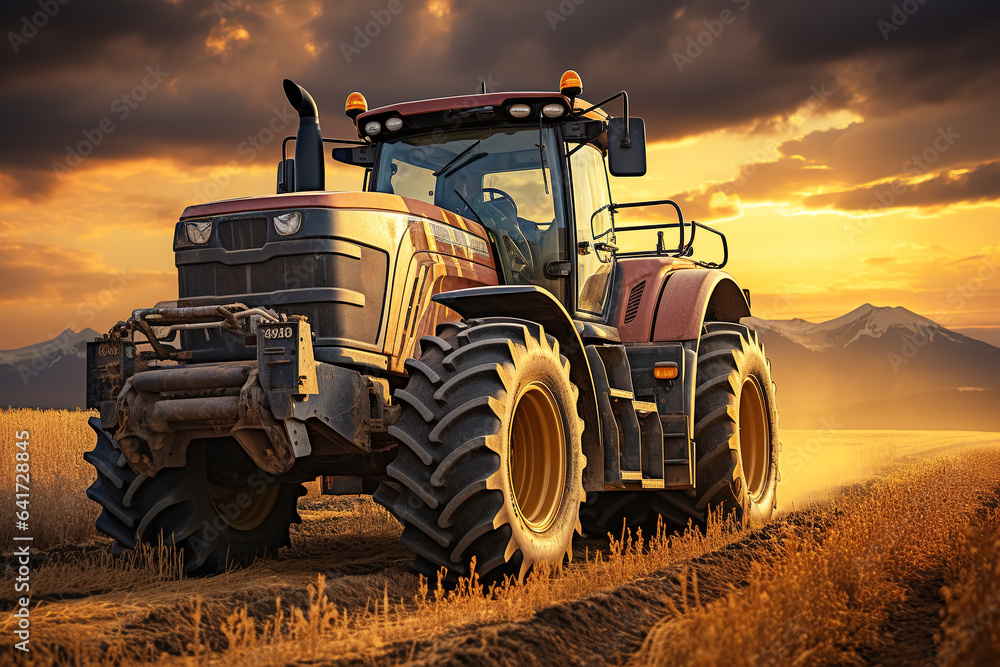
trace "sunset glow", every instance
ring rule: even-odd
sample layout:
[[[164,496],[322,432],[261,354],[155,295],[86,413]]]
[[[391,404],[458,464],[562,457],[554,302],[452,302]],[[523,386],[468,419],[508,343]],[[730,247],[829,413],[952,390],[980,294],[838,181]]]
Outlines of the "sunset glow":
[[[552,89],[565,66],[577,67],[586,82],[585,96],[594,100],[628,88],[633,113],[645,117],[649,142],[649,174],[643,179],[613,179],[616,201],[673,197],[689,216],[715,225],[729,236],[731,272],[753,292],[755,312],[764,318],[831,318],[865,302],[903,306],[983,340],[1000,342],[999,173],[996,68],[969,68],[959,78],[932,68],[913,69],[919,30],[884,41],[872,22],[874,39],[851,52],[812,56],[813,64],[798,63],[789,50],[809,48],[790,37],[785,45],[774,44],[776,26],[763,8],[734,3],[735,19],[690,63],[677,64],[675,56],[713,20],[707,2],[659,10],[582,51],[578,42],[602,16],[597,6],[583,5],[566,17],[529,6],[503,14],[505,23],[520,15],[523,37],[505,44],[472,27],[464,9],[442,0],[415,12],[405,3],[371,11],[311,3],[230,3],[197,12],[182,2],[151,6],[151,21],[166,25],[153,41],[109,26],[97,54],[51,60],[47,55],[84,18],[71,5],[4,62],[5,155],[0,170],[0,302],[29,323],[0,333],[0,348],[20,347],[84,325],[102,331],[134,308],[177,296],[171,244],[172,225],[187,204],[272,192],[281,136],[295,132],[278,84],[285,75],[304,82],[318,99],[325,135],[350,137],[354,129],[339,111],[350,90],[362,90],[374,106],[409,99],[474,92],[484,77],[491,90]],[[328,161],[327,188],[333,190],[359,189],[362,171]],[[756,92],[738,79],[733,58],[753,61]],[[641,59],[649,75],[630,77],[597,57],[618,63]],[[29,115],[20,100],[41,93],[55,102]],[[954,46],[940,46],[941,60],[971,38],[953,28]],[[950,77],[950,95],[930,95],[925,89]],[[655,40],[648,30],[654,22],[666,36]],[[105,117],[114,129],[101,131]]]

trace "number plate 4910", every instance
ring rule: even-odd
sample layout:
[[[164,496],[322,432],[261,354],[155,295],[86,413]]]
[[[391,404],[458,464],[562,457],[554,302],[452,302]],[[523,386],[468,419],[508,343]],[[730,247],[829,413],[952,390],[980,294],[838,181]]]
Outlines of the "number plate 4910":
[[[264,338],[270,340],[294,338],[294,329],[290,326],[275,326],[273,327],[260,327]]]

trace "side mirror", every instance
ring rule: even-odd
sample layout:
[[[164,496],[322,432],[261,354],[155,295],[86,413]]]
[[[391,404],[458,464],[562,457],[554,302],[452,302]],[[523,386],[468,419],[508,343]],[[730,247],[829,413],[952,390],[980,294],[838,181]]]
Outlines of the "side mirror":
[[[333,159],[339,162],[355,166],[372,167],[375,162],[375,146],[364,145],[366,146],[337,147],[333,149],[332,154]]]
[[[288,158],[278,162],[277,175],[277,184],[276,191],[278,194],[294,192],[294,165],[295,161],[294,158]]]
[[[644,125],[642,118],[632,117],[628,119],[628,133],[627,138],[625,132],[626,118],[620,117],[610,119],[608,129],[608,157],[609,171],[615,177],[642,176],[646,174],[646,153]]]

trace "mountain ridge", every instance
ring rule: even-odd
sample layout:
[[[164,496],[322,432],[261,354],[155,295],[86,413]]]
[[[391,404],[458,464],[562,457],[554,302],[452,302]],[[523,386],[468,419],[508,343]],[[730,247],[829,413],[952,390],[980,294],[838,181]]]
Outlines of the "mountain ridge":
[[[1000,430],[1000,414],[989,408],[992,401],[1000,404],[1000,348],[980,340],[965,336],[903,307],[882,307],[865,304],[844,315],[818,324],[798,318],[786,320],[743,319],[745,324],[756,330],[772,363],[774,378],[779,388],[778,401],[785,426],[810,428],[835,414],[854,428],[939,428]]]
[[[902,306],[876,306],[868,302],[845,314],[820,323],[798,318],[779,320],[744,318],[744,323],[757,331],[772,363],[783,427],[818,428],[832,419],[848,428],[946,428],[1000,431],[1000,412],[991,407],[1000,403],[1000,348],[951,330]],[[89,327],[78,333],[68,329],[51,340],[12,350],[0,350],[0,406],[56,408],[81,408],[85,401],[86,342],[100,336]]]
[[[893,328],[918,335],[945,335],[953,338],[964,335],[949,330],[933,321],[903,307],[877,306],[867,303],[849,312],[827,321],[816,323],[799,318],[787,320],[769,320],[753,317],[745,318],[745,322],[753,328],[774,331],[814,351],[821,351],[838,346],[842,347],[854,342],[864,335],[874,338],[879,338]]]
[[[68,328],[52,339],[24,347],[0,351],[0,406],[74,409],[85,405],[86,343],[100,336],[96,331],[87,327],[78,333]]]

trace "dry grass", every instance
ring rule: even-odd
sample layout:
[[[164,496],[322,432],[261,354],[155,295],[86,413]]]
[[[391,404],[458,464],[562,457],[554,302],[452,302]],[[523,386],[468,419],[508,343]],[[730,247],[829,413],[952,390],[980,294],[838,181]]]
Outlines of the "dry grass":
[[[807,664],[856,662],[880,642],[892,609],[907,595],[907,583],[932,571],[950,581],[938,660],[961,665],[998,653],[1000,621],[997,521],[985,528],[970,520],[983,494],[1000,480],[1000,454],[979,451],[903,468],[836,497],[829,505],[788,518],[793,523],[816,515],[815,527],[753,534],[714,524],[706,535],[658,536],[644,552],[628,539],[580,549],[562,573],[537,572],[523,585],[500,587],[484,595],[474,583],[447,593],[409,573],[410,554],[398,544],[400,525],[371,499],[318,497],[314,490],[299,503],[305,523],[292,529],[293,549],[274,559],[208,579],[184,579],[170,550],[149,550],[112,560],[103,544],[52,549],[34,564],[33,577],[33,664],[90,664],[152,662],[187,664],[282,664],[307,661],[405,662],[408,656],[503,623],[532,623],[538,612],[561,602],[587,600],[647,576],[685,570],[691,574],[671,613],[651,630],[633,662],[673,661],[690,664]],[[83,496],[94,474],[81,457],[94,440],[82,412],[12,410],[0,414],[4,431],[31,430],[32,523],[48,544],[82,542],[92,537],[97,507]],[[699,601],[697,575],[707,571],[692,560],[729,545],[741,554],[709,596],[707,578]],[[803,462],[805,471],[836,447],[834,438]],[[11,617],[0,619],[0,633],[9,633]],[[596,627],[593,642],[608,641]],[[10,474],[14,457],[0,464]],[[738,564],[758,559],[750,569]],[[0,587],[11,590],[9,575]]]
[[[157,546],[140,544],[137,549],[125,551],[119,557],[115,557],[105,548],[96,547],[76,557],[51,559],[32,574],[31,583],[35,599],[45,598],[68,599],[81,598],[102,592],[135,590],[158,583],[180,581],[183,577],[183,558],[172,547],[161,544]]]
[[[422,577],[411,599],[392,599],[387,592],[368,598],[364,609],[350,613],[329,602],[323,575],[309,587],[309,606],[286,615],[280,612],[280,600],[276,600],[274,616],[262,623],[240,608],[225,620],[226,649],[218,656],[224,664],[284,664],[290,662],[328,659],[332,656],[380,662],[379,656],[389,647],[409,644],[414,646],[460,628],[527,620],[540,610],[558,602],[573,600],[614,588],[675,563],[721,548],[744,533],[716,523],[703,535],[694,531],[681,536],[659,535],[650,540],[647,551],[640,548],[636,539],[611,540],[609,552],[584,556],[586,561],[564,569],[561,573],[543,570],[533,573],[523,585],[502,585],[484,593],[474,578],[453,591],[432,590]]]
[[[425,641],[452,627],[524,619],[556,601],[575,599],[620,585],[671,563],[716,549],[739,536],[716,526],[706,535],[653,539],[650,551],[643,554],[631,540],[613,543],[609,553],[581,553],[583,562],[567,567],[559,577],[540,571],[526,585],[501,588],[484,597],[475,585],[445,594],[407,572],[410,555],[398,547],[399,525],[385,510],[367,499],[321,499],[311,494],[300,503],[305,522],[293,531],[294,548],[289,560],[265,561],[245,570],[206,580],[179,580],[169,566],[175,556],[162,550],[155,558],[146,553],[123,560],[112,560],[105,550],[73,551],[37,562],[32,583],[42,617],[32,643],[38,663],[101,662],[112,655],[126,661],[155,659],[164,650],[190,658],[200,656],[210,645],[224,662],[251,660],[278,663],[325,654],[374,656],[396,641]],[[91,448],[92,433],[86,424],[87,412],[13,410],[3,413],[5,427],[31,430],[32,468],[41,471],[61,470],[55,485],[50,474],[32,481],[32,518],[35,525],[44,526],[46,546],[92,538],[97,507],[83,498],[93,474],[81,455]],[[326,581],[319,562],[338,568],[338,575]],[[302,579],[305,571],[312,571],[312,585]]]
[[[878,649],[890,611],[905,599],[909,583],[940,570],[952,559],[973,514],[1000,478],[1000,454],[981,451],[899,470],[844,495],[842,499],[823,510],[833,520],[820,539],[789,538],[775,562],[758,563],[748,577],[749,584],[706,606],[679,599],[675,612],[652,629],[632,664],[748,665],[769,664],[860,664],[864,652]],[[955,599],[956,617],[966,618],[967,607],[981,602]],[[969,566],[979,576],[989,576],[994,572],[978,561]]]
[[[124,599],[117,595],[97,606],[84,599],[73,602],[72,608],[49,609],[49,629],[32,642],[38,664],[68,663],[81,664],[101,663],[110,656],[124,663],[151,660],[182,664],[203,664],[209,655],[220,664],[281,665],[296,661],[329,660],[331,656],[380,662],[390,648],[430,641],[444,633],[472,626],[523,620],[558,601],[577,599],[613,588],[667,566],[717,549],[739,538],[742,533],[716,524],[705,534],[653,538],[650,550],[643,552],[633,540],[613,541],[608,553],[585,554],[585,560],[566,567],[561,573],[537,572],[525,584],[499,587],[486,594],[473,581],[449,593],[407,573],[404,567],[385,567],[374,574],[327,577],[321,573],[309,582],[297,574],[302,588],[282,586],[283,561],[258,563],[245,570],[205,580],[174,581],[145,574],[148,588],[130,585]],[[386,532],[381,508],[366,500],[358,506],[356,527],[374,539]],[[384,547],[353,534],[349,538],[378,553]],[[77,581],[90,568],[108,565],[91,559],[72,578]],[[107,605],[125,603],[114,612],[115,622],[107,616]],[[168,590],[188,593],[166,597]]]
[[[6,518],[13,509],[12,501],[15,489],[16,461],[15,434],[26,430],[30,433],[28,447],[30,471],[29,531],[17,533],[34,537],[33,546],[39,548],[82,542],[95,535],[94,523],[99,513],[98,506],[85,498],[85,490],[97,476],[92,467],[83,460],[83,453],[93,448],[95,435],[86,423],[92,412],[57,410],[10,409],[0,411],[0,431],[3,435],[3,450],[0,454],[0,495],[10,509],[5,509],[0,526],[0,549],[8,551],[15,530],[13,516]]]
[[[942,625],[942,634],[936,661],[940,665],[1000,665],[1000,515],[994,510],[985,520],[969,529],[964,536],[963,548],[957,554],[948,586],[943,589],[948,609]]]

